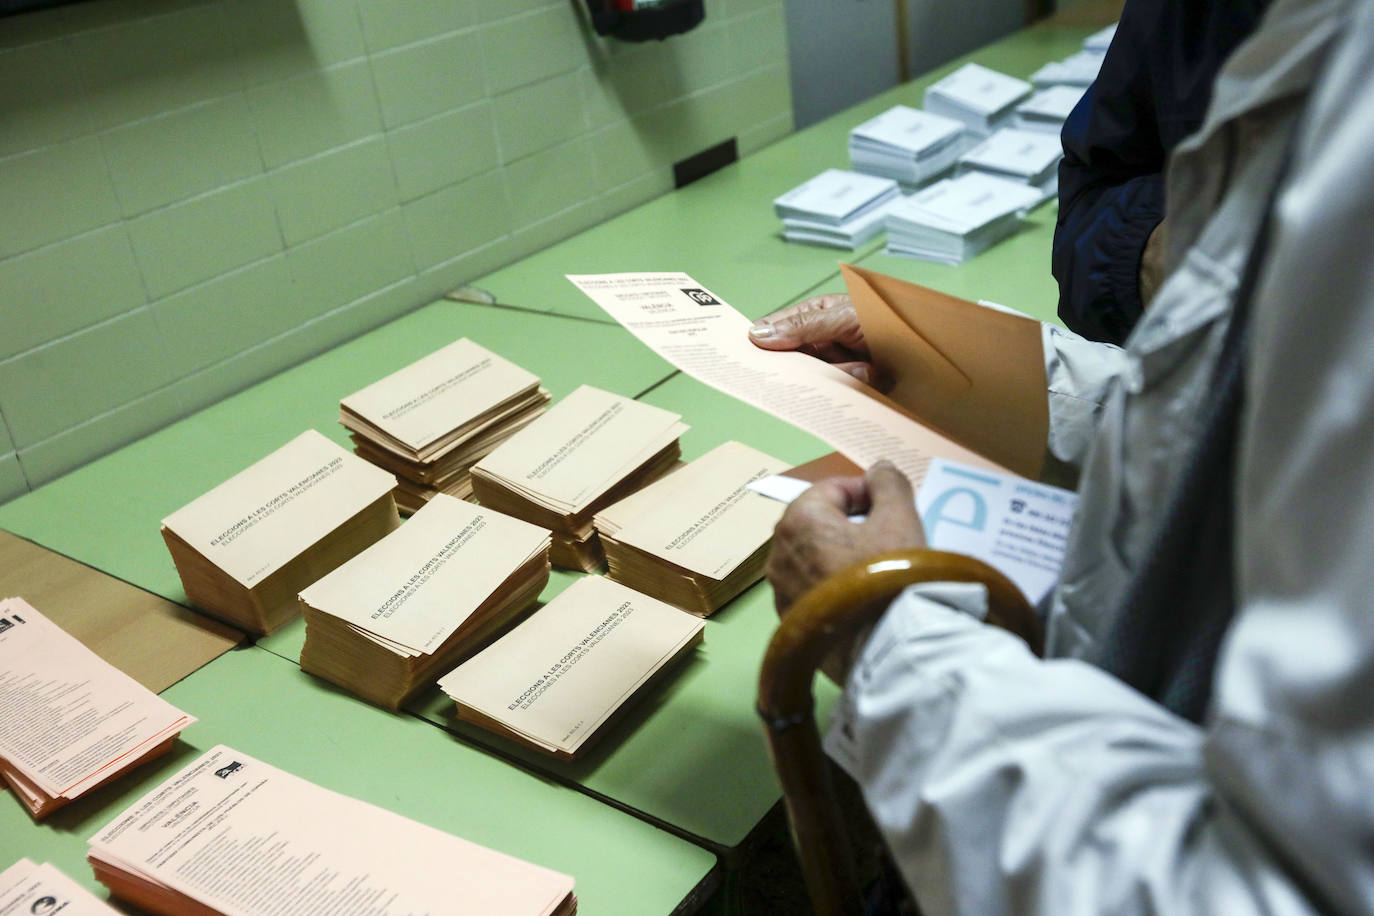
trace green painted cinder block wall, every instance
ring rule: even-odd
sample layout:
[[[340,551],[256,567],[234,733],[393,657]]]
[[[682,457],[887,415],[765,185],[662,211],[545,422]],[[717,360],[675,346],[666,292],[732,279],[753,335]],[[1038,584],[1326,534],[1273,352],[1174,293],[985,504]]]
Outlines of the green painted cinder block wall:
[[[671,189],[671,162],[735,135],[744,154],[792,131],[783,0],[707,0],[707,19],[697,30],[660,44],[626,45],[592,36],[572,0],[101,0],[0,20],[0,502],[441,295],[448,290]]]

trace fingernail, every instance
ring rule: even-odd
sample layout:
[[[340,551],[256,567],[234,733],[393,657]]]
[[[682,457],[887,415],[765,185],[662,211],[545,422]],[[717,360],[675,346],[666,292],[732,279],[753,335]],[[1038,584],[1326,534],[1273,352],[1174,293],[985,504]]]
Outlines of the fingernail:
[[[766,323],[757,323],[750,327],[749,334],[751,337],[763,339],[772,337],[776,330],[770,325]]]
[[[850,374],[862,383],[866,385],[870,385],[872,380],[870,371],[867,367],[859,366],[851,369]]]

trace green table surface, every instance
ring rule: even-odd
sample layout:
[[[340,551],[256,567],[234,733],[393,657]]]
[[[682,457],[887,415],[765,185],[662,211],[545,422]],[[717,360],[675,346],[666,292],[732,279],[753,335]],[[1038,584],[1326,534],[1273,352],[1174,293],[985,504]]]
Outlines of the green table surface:
[[[222,743],[330,789],[377,804],[431,826],[574,877],[582,912],[631,916],[688,909],[712,888],[716,859],[711,853],[570,789],[547,782],[450,739],[432,726],[411,716],[389,714],[323,686],[261,649],[249,647],[228,653],[163,693],[170,702],[198,717],[172,755],[149,764],[36,824],[13,798],[0,796],[0,868],[23,856],[49,862],[104,897],[84,859],[87,840],[133,802],[204,751]]]
[[[1053,204],[1042,205],[1020,237],[1003,242],[995,257],[997,274],[982,291],[985,254],[959,270],[879,255],[882,243],[874,240],[854,252],[783,241],[771,201],[827,168],[848,168],[847,138],[850,128],[898,103],[921,108],[925,87],[970,60],[1024,79],[1045,62],[1072,55],[1096,26],[1045,22],[1016,33],[789,136],[680,190],[657,199],[474,281],[502,302],[525,308],[610,321],[599,308],[564,279],[565,274],[647,271],[684,271],[749,317],[757,318],[802,297],[809,288],[834,280],[830,288],[842,289],[837,266],[843,259],[902,275],[966,298],[1012,298],[1004,293],[1019,292],[1028,300],[1053,302],[1056,294],[1048,265],[1048,239],[1054,223]]]

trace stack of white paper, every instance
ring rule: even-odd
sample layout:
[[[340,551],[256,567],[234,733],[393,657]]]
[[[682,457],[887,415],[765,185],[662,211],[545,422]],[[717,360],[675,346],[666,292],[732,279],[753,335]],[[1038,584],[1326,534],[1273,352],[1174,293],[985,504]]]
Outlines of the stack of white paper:
[[[888,217],[888,253],[945,263],[956,264],[979,253],[1014,232],[1021,213],[1041,201],[1041,192],[1022,183],[972,171],[956,178],[941,181],[894,206]]]
[[[1083,48],[1086,50],[1105,54],[1113,39],[1118,25],[1114,23],[1089,36],[1083,43]]]
[[[1031,81],[1037,87],[1045,87],[1053,85],[1067,85],[1085,87],[1092,83],[1096,78],[1104,58],[1104,53],[1087,50],[1082,50],[1061,61],[1047,63],[1032,74]]]
[[[593,524],[594,513],[648,484],[675,465],[680,454],[679,436],[688,429],[678,414],[584,385],[476,464],[472,470],[475,494],[482,504],[553,531],[552,561],[555,566],[591,571],[605,561]]]
[[[1032,97],[1016,107],[1013,122],[1015,128],[1051,133],[1058,135],[1068,117],[1083,95],[1085,88],[1066,85],[1056,85],[1036,91]]]
[[[0,720],[0,774],[35,817],[41,817],[140,764],[169,751],[181,730],[196,721],[109,664],[22,599],[11,598],[0,601]]]
[[[222,745],[216,747],[116,817],[90,843],[88,858],[96,877],[118,897],[152,913],[174,916],[217,914],[249,916],[364,914],[371,916],[407,916],[411,914],[471,913],[486,916],[569,916],[577,910],[572,878],[464,840],[381,808],[325,789]]]
[[[982,171],[1000,177],[1022,182],[1039,190],[1044,201],[1056,193],[1058,181],[1058,165],[1062,157],[1062,145],[1057,136],[1040,132],[1001,128],[960,159],[961,168]]]
[[[774,207],[784,226],[784,239],[852,249],[881,233],[886,207],[900,196],[898,185],[893,180],[836,169],[828,169],[819,175],[775,199]]]
[[[394,709],[481,647],[506,625],[533,605],[549,579],[550,532],[530,524],[440,493],[398,529],[300,593],[307,634],[300,658],[301,668],[377,704]]]
[[[963,121],[898,105],[852,129],[849,136],[849,154],[852,167],[857,170],[893,179],[908,185],[918,185],[948,169],[967,146]]]
[[[1029,96],[1032,87],[1026,82],[970,62],[926,89],[924,107],[928,112],[957,119],[979,134],[987,134],[1000,125],[1004,118],[1008,118],[1017,103]]]
[[[37,914],[43,916],[60,913],[64,916],[120,916],[118,911],[86,890],[51,864],[40,864],[24,858],[0,873],[0,913],[4,916],[18,916],[22,914]]]

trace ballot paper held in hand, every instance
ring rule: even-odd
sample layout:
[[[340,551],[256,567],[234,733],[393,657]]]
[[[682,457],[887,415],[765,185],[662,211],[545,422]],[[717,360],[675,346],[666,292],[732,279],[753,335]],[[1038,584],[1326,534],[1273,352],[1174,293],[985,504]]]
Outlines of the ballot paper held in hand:
[[[929,548],[969,555],[999,570],[1018,586],[1032,604],[1038,604],[1057,582],[1077,501],[1076,493],[1025,479],[934,457],[916,496],[916,507],[921,518]],[[781,475],[755,481],[750,489],[789,504],[812,484]],[[865,517],[857,515],[850,520],[861,523]]]

